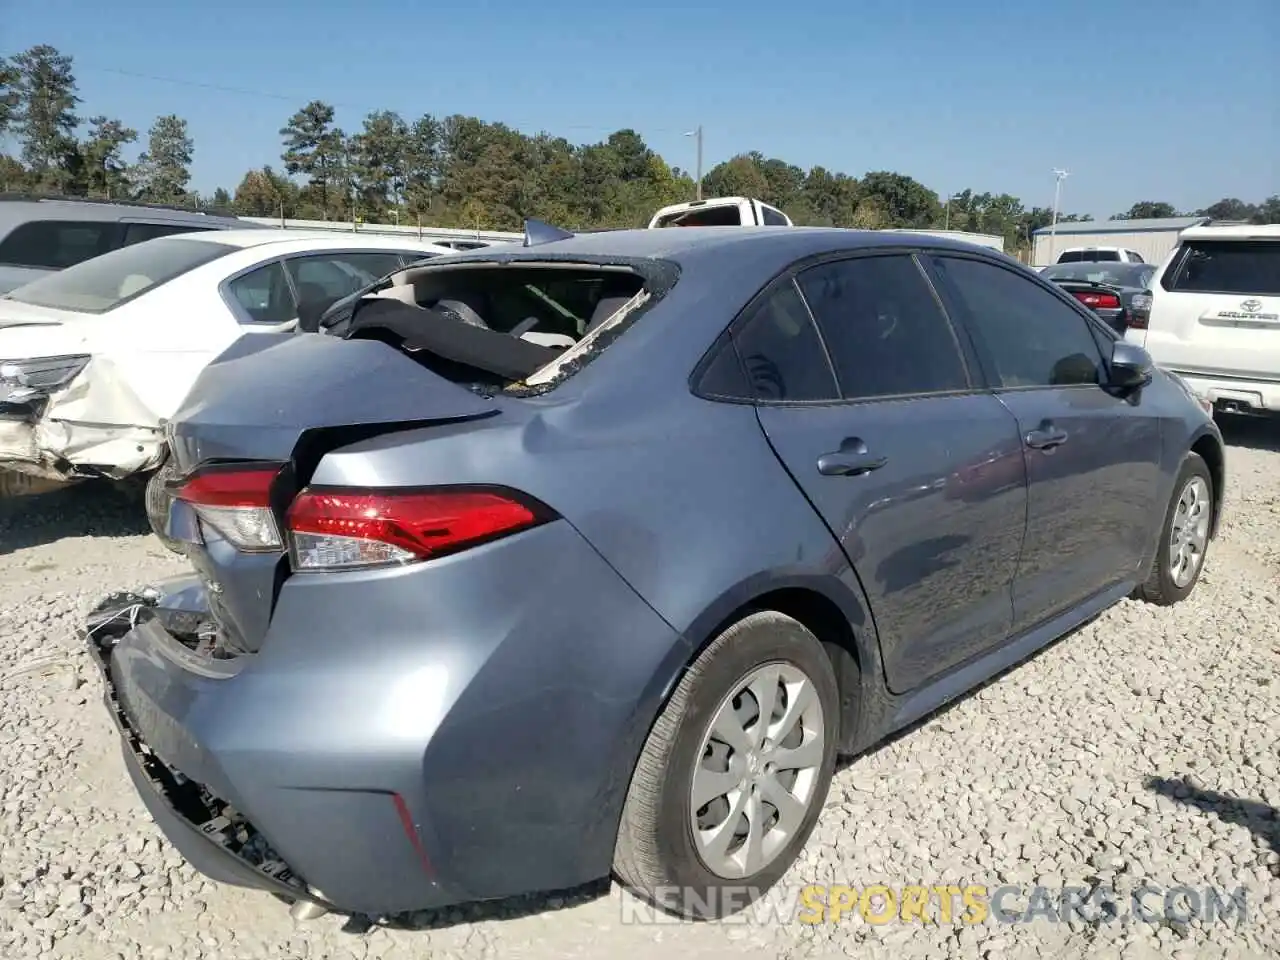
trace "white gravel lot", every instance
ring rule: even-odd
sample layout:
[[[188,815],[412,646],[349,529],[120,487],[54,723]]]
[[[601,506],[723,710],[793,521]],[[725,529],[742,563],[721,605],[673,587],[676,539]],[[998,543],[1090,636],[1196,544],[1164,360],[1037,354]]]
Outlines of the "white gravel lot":
[[[865,922],[856,909],[838,923],[805,924],[793,913],[773,922],[653,925],[624,922],[635,903],[617,890],[419,915],[397,929],[361,927],[332,916],[296,925],[283,905],[266,895],[203,883],[162,840],[132,793],[94,671],[72,636],[83,612],[106,592],[184,569],[147,534],[140,509],[117,496],[88,489],[0,506],[0,959],[73,957],[77,960],[379,958],[741,957],[1280,957],[1280,458],[1280,427],[1230,423],[1228,514],[1201,583],[1188,603],[1167,610],[1126,601],[1083,630],[839,773],[816,833],[785,884],[924,885],[1102,885],[1122,893],[1144,882],[1162,892],[1176,886],[1246,891],[1244,920],[1070,923]],[[1160,892],[1144,902],[1159,910]]]

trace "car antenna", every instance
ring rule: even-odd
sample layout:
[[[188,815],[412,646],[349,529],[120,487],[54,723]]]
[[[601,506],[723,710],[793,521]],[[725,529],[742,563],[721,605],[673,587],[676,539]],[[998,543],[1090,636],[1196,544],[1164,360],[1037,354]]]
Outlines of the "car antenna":
[[[536,219],[525,219],[524,224],[524,237],[523,246],[529,247],[571,238],[574,234]]]

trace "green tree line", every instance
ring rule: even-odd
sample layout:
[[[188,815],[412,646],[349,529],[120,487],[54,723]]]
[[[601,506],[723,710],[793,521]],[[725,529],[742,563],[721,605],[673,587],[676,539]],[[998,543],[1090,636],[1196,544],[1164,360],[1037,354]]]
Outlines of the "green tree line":
[[[336,125],[334,106],[316,99],[302,106],[282,126],[280,162],[246,172],[235,188],[200,197],[189,187],[194,148],[185,120],[173,114],[154,119],[135,162],[126,162],[123,151],[140,140],[138,131],[117,118],[79,116],[80,97],[71,57],[45,44],[0,60],[0,139],[10,132],[20,146],[19,156],[0,155],[0,189],[195,205],[252,215],[516,230],[527,216],[574,228],[642,227],[658,207],[694,198],[696,186],[689,172],[668,164],[633,129],[620,129],[598,143],[576,144],[548,133],[525,134],[508,126],[461,115],[406,117],[387,110],[368,113],[358,130],[349,133]],[[703,177],[703,196],[752,196],[783,209],[797,224],[868,228],[949,228],[1004,236],[1007,250],[1025,249],[1033,231],[1050,224],[1052,212],[1009,194],[964,190],[945,198],[908,175],[876,170],[858,177],[817,166],[808,169],[752,151],[716,165]],[[1194,213],[1222,219],[1280,223],[1280,195],[1255,204],[1229,197]],[[1111,220],[1174,216],[1179,212],[1166,202],[1140,201]],[[1087,219],[1076,214],[1059,213],[1059,222]]]

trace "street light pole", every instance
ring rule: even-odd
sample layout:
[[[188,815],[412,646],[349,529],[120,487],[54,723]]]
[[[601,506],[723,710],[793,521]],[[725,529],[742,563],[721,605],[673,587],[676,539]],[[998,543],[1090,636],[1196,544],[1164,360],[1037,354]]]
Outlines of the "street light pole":
[[[946,205],[945,224],[944,229],[949,230],[950,210],[952,195],[948,194],[946,198]]]
[[[1064,169],[1053,169],[1055,180],[1055,191],[1052,212],[1049,255],[1049,262],[1052,263],[1056,242],[1056,226],[1059,213],[1062,182],[1070,173]]]
[[[700,201],[702,198],[702,178],[703,156],[703,129],[700,124],[695,130],[685,133],[685,136],[691,136],[695,138],[696,144],[696,199]]]

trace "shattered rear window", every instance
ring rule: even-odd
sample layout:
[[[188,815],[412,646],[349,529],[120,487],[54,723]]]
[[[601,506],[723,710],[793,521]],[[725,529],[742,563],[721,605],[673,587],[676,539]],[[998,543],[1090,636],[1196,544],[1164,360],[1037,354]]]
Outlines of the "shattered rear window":
[[[451,380],[519,394],[543,393],[566,379],[612,342],[644,308],[667,292],[675,279],[667,274],[675,267],[652,261],[646,266],[542,261],[535,263],[472,263],[405,273],[407,283],[383,290],[385,296],[365,297],[357,308],[346,336],[378,338],[394,345],[432,371]]]
[[[212,241],[173,237],[156,239],[123,247],[40,278],[9,292],[5,299],[56,309],[88,313],[105,313],[181,275],[238,249],[233,246]]]

